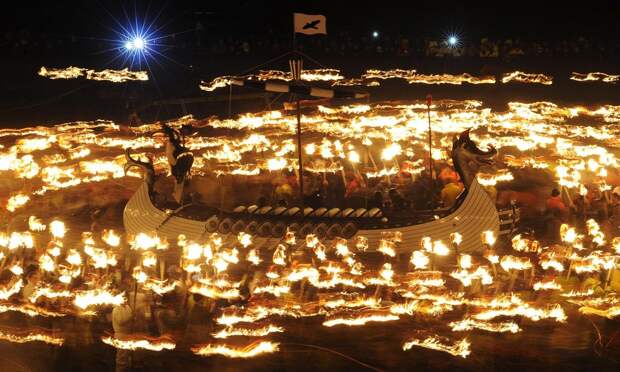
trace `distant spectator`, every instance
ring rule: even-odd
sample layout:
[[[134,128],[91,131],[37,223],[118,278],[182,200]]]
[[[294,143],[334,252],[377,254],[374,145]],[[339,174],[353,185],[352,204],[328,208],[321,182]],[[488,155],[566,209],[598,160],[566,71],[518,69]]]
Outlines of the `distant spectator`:
[[[615,187],[612,192],[611,200],[609,206],[610,223],[612,232],[615,237],[620,229],[620,187]]]
[[[563,201],[561,197],[561,194],[559,190],[554,188],[551,193],[551,195],[546,201],[546,206],[547,212],[558,218],[563,219],[568,211],[568,210]]]
[[[438,177],[441,182],[446,185],[450,183],[455,183],[459,182],[460,178],[458,174],[452,167],[448,166],[446,166],[440,172]]]
[[[356,176],[351,176],[346,188],[344,198],[349,198],[355,194],[360,192],[362,187],[362,182],[360,182],[360,179]]]
[[[409,205],[408,201],[403,197],[397,189],[393,188],[389,190],[388,194],[391,202],[392,208],[396,211],[402,211],[408,209]]]
[[[373,195],[372,199],[369,203],[369,208],[383,208],[384,206],[384,202],[382,193],[380,191],[376,191]]]

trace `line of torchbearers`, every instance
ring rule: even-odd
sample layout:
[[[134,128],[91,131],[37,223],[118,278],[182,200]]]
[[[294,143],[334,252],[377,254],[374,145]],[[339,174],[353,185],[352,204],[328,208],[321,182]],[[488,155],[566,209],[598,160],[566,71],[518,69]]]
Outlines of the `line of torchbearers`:
[[[111,328],[115,336],[122,337],[138,334],[186,339],[196,335],[196,329],[214,331],[220,310],[233,305],[247,306],[268,297],[284,303],[312,304],[357,282],[366,284],[353,290],[383,303],[396,303],[400,297],[397,284],[404,278],[421,270],[438,270],[438,279],[448,272],[457,281],[449,286],[452,290],[472,296],[490,296],[518,291],[526,298],[553,299],[550,293],[531,291],[539,283],[552,283],[567,290],[588,291],[597,294],[620,289],[620,277],[613,266],[607,270],[579,271],[576,262],[568,260],[569,255],[560,255],[554,264],[568,266],[567,274],[556,275],[552,270],[536,268],[547,259],[541,255],[539,242],[519,236],[512,240],[512,250],[523,252],[523,256],[502,255],[507,249],[495,248],[495,238],[486,234],[482,239],[487,251],[482,256],[458,254],[460,238],[455,235],[450,249],[439,242],[421,241],[421,250],[416,250],[409,259],[393,252],[399,241],[398,236],[386,237],[380,248],[382,255],[369,258],[374,269],[365,268],[357,254],[349,250],[346,241],[337,241],[334,247],[328,247],[311,235],[298,242],[293,235],[287,234],[285,241],[275,247],[254,247],[250,237],[243,235],[227,239],[216,235],[209,237],[210,244],[197,245],[180,238],[176,243],[179,249],[170,249],[167,242],[150,243],[153,250],[140,249],[140,241],[147,238],[137,236],[127,243],[110,244],[109,231],[100,233],[109,248],[99,252],[98,232],[82,234],[80,242],[61,238],[50,223],[51,235],[44,232],[32,233],[32,246],[12,249],[1,262],[0,282],[7,283],[23,277],[24,283],[18,296],[9,295],[9,302],[15,305],[29,303],[48,310],[75,316],[76,322],[68,322],[63,318],[26,318],[7,313],[0,315],[5,322],[55,329],[74,329],[75,344],[93,342],[97,329]],[[89,303],[82,305],[76,298],[81,293],[95,292],[103,288],[114,294],[125,293],[125,300],[107,303],[112,306],[88,315]],[[291,273],[300,272],[298,268],[315,269],[323,267],[331,280],[347,270],[360,276],[349,284],[325,285],[324,279],[292,279]],[[573,227],[563,226],[560,231],[565,247],[556,247],[558,251],[570,248],[577,235]],[[120,349],[117,354],[117,367],[131,365],[140,354]],[[588,220],[589,237],[587,243],[597,249],[596,239],[602,236],[597,221]],[[69,292],[58,297],[34,296],[42,288],[51,288],[54,293]],[[356,247],[364,251],[363,239],[355,243]],[[489,262],[491,269],[481,269],[485,260]],[[84,245],[83,251],[68,248]],[[103,253],[106,265],[98,261]],[[221,282],[223,286],[203,284]]]

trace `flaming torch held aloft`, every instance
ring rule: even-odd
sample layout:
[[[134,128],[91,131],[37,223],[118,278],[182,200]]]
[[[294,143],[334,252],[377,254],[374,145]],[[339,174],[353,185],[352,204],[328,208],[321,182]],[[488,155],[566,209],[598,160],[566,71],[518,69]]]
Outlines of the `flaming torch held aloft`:
[[[450,238],[454,249],[456,254],[458,255],[459,253],[459,249],[458,249],[460,245],[463,240],[463,237],[460,233],[456,232],[455,232],[450,234]]]
[[[499,261],[499,256],[495,252],[493,248],[494,244],[495,244],[496,240],[495,234],[491,231],[484,231],[481,235],[481,239],[485,250],[484,257],[491,263],[494,275],[497,276],[497,270],[496,265]]]

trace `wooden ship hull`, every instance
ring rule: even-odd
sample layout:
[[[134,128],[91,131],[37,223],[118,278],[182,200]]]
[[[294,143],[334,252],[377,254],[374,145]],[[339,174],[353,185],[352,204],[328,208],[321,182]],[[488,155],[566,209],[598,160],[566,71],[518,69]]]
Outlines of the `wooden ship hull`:
[[[481,235],[483,231],[491,231],[498,235],[511,232],[518,222],[518,210],[513,209],[499,213],[494,203],[475,178],[462,201],[448,214],[442,217],[431,217],[430,221],[420,223],[411,219],[401,218],[393,221],[387,220],[379,209],[331,209],[321,208],[314,210],[310,208],[262,207],[253,206],[236,208],[231,212],[219,212],[206,219],[194,219],[189,216],[181,216],[180,210],[174,211],[158,209],[152,202],[147,183],[143,183],[126,205],[123,216],[125,229],[128,234],[147,233],[155,233],[168,239],[175,239],[181,234],[192,240],[199,240],[215,232],[232,238],[242,231],[252,234],[254,238],[254,243],[263,246],[274,246],[282,240],[287,229],[295,230],[300,238],[308,234],[314,234],[321,239],[330,240],[340,237],[350,240],[360,236],[367,237],[369,250],[377,249],[382,238],[399,231],[403,239],[397,246],[397,253],[408,253],[419,248],[421,239],[425,237],[450,243],[450,233],[459,232],[464,237],[460,248],[462,252],[482,252]]]

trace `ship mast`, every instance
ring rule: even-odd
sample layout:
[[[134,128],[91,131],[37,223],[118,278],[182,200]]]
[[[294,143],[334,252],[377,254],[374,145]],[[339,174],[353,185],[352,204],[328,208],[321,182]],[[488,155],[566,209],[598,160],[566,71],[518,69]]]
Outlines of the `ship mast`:
[[[296,129],[297,141],[298,167],[299,193],[299,204],[303,207],[304,188],[303,177],[302,145],[301,132],[301,123],[300,100],[300,95],[295,93],[296,105],[296,111],[297,125]],[[303,66],[303,59],[294,53],[292,58],[289,60],[289,64],[293,81],[299,84],[301,81],[301,73]]]

